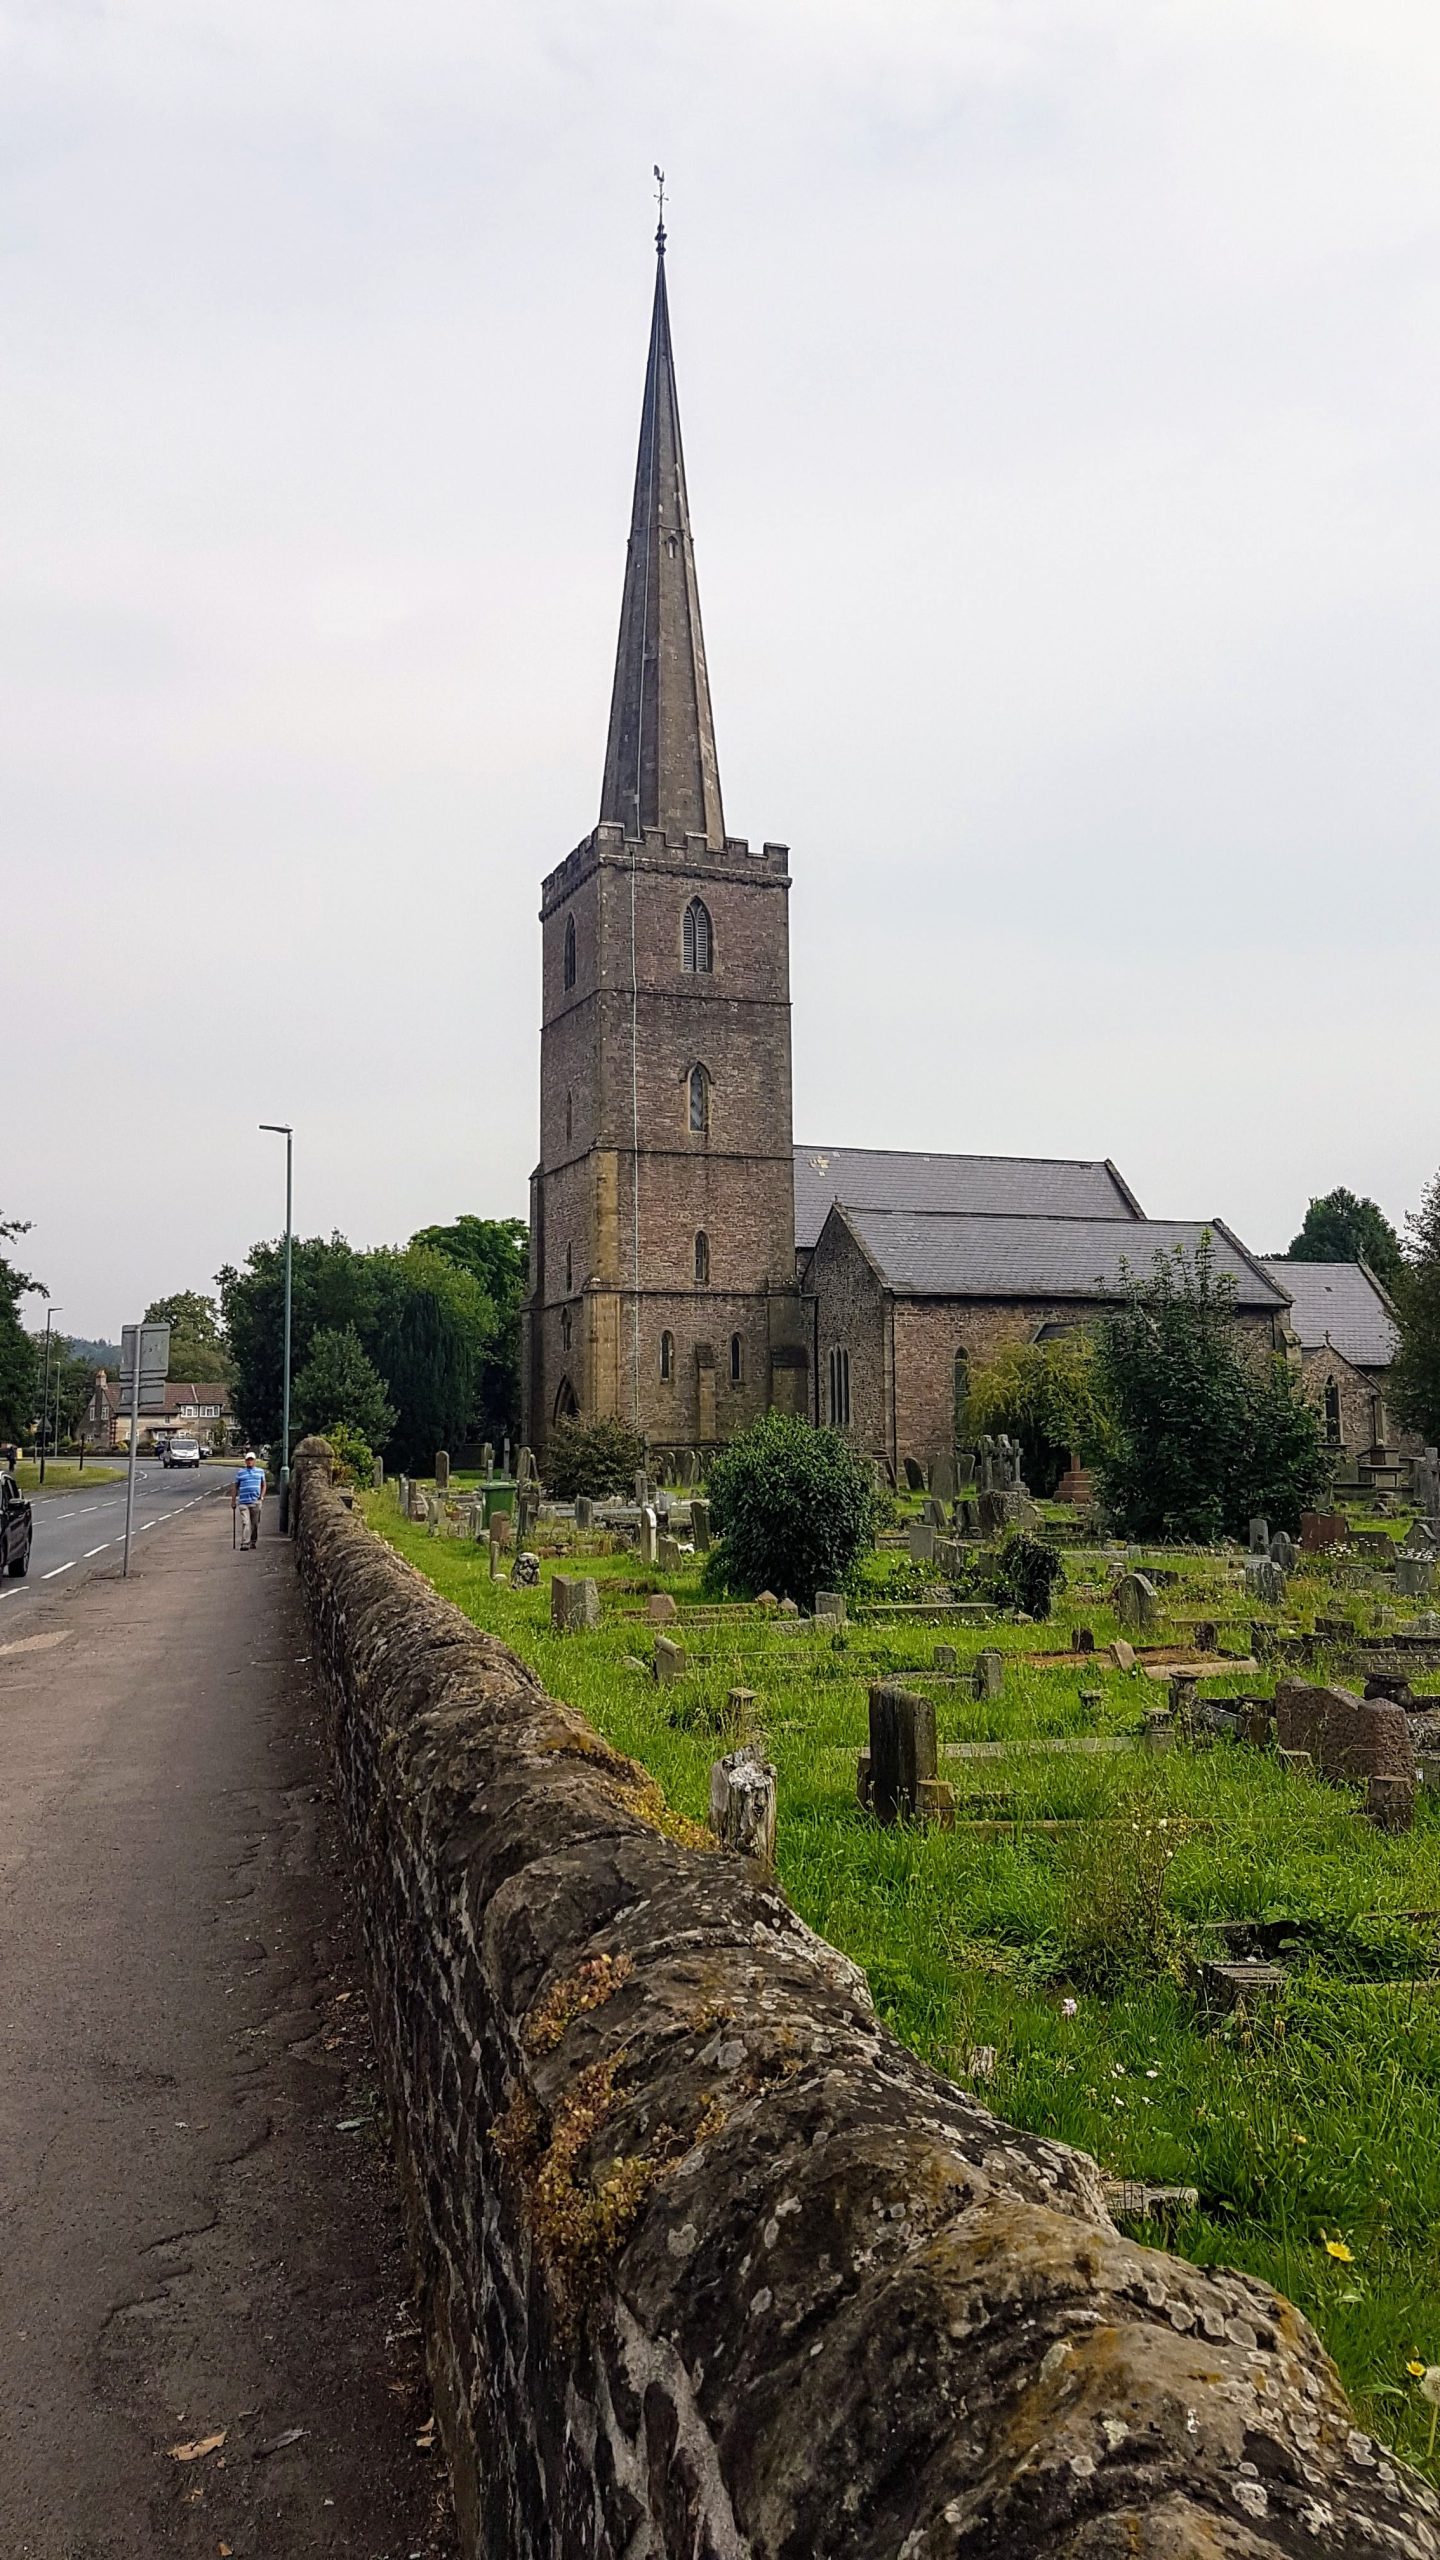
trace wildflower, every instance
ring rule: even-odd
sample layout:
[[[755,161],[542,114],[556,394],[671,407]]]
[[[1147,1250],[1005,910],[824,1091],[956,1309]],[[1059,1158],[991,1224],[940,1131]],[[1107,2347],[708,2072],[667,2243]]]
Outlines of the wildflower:
[[[1346,2264],[1353,2263],[1353,2253],[1343,2241],[1326,2239],[1324,2243],[1326,2251],[1333,2259]],[[1437,2377],[1440,2377],[1440,2368],[1436,2368]]]
[[[1434,2456],[1437,2422],[1440,2418],[1440,2365],[1424,2367],[1418,2383],[1419,2395],[1430,2405],[1432,2413],[1427,2451],[1427,2459]]]
[[[1067,2018],[1074,2017],[1078,2010],[1078,2001],[1072,1997],[1067,1997],[1062,2000],[1061,2007],[1061,2015]]]
[[[1406,2369],[1407,2373],[1418,2380],[1423,2378],[1427,2369],[1421,2361],[1411,2359],[1407,2362]]]
[[[1152,2081],[1158,2079],[1159,2073],[1156,2067],[1147,2068],[1145,2076]]]

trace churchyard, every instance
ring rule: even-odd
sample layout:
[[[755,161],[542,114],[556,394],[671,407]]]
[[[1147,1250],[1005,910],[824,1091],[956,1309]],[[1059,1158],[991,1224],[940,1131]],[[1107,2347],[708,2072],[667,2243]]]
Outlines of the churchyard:
[[[744,1745],[775,1777],[777,1872],[802,1915],[863,1966],[881,2015],[914,2050],[1016,2123],[1079,2145],[1099,2159],[1123,2226],[1199,2261],[1241,2267],[1273,2283],[1316,2322],[1368,2426],[1437,2475],[1424,2368],[1440,2365],[1440,1796],[1440,1627],[1430,1567],[1408,1516],[1335,1515],[1307,1554],[1254,1533],[1255,1552],[1085,1545],[1070,1514],[1048,1509],[1037,1525],[1059,1544],[1065,1570],[1044,1623],[948,1597],[965,1542],[918,1491],[900,1498],[889,1534],[846,1595],[812,1616],[706,1599],[679,1494],[667,1534],[527,1505],[522,1576],[508,1516],[492,1550],[470,1484],[456,1478],[444,1502],[420,1488],[403,1518],[392,1486],[363,1497],[372,1527],[655,1778],[685,1833],[708,1822],[714,1763]],[[1315,1689],[1365,1687],[1437,1702],[1385,1710],[1378,1751],[1355,1757],[1343,1702],[1314,1703]],[[897,1822],[878,1819],[864,1755],[898,1727],[917,1783]]]

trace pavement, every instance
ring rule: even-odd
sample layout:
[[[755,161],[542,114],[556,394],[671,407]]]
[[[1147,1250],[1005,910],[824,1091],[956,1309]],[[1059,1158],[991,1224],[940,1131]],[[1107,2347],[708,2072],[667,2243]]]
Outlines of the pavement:
[[[63,1458],[50,1464],[46,1488],[31,1495],[34,1535],[28,1576],[18,1580],[0,1575],[0,1643],[12,1632],[8,1620],[24,1612],[18,1604],[43,1597],[46,1585],[68,1577],[78,1582],[111,1570],[123,1552],[126,1481],[63,1491],[67,1463]],[[135,1501],[132,1524],[132,1573],[142,1544],[166,1523],[208,1496],[227,1494],[239,1461],[226,1467],[204,1466],[197,1470],[168,1470],[157,1460],[137,1459]]]
[[[104,1570],[33,1585],[25,1605],[0,1608],[0,2544],[5,2560],[139,2560],[139,2555],[275,2560],[343,2553],[348,2560],[442,2560],[453,2548],[355,1949],[293,1559],[271,1516],[256,1554],[232,1553],[228,1502],[200,1500],[140,1540],[128,1583]]]

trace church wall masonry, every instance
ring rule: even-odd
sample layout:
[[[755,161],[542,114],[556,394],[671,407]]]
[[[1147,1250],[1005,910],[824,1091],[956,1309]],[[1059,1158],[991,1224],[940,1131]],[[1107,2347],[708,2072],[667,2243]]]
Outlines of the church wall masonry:
[[[440,2421],[456,2482],[464,2551],[479,2560],[930,2560],[965,2551],[994,2560],[1176,2560],[1342,2551],[1438,2560],[1440,2502],[1358,2431],[1319,2343],[1295,2312],[1249,2278],[1200,2271],[1122,2238],[1107,2218],[1089,2159],[1009,2128],[902,2050],[875,2020],[861,1979],[744,1861],[689,1845],[649,1780],[429,1588],[343,1506],[312,1442],[295,1459],[296,1554],[315,1633]]]

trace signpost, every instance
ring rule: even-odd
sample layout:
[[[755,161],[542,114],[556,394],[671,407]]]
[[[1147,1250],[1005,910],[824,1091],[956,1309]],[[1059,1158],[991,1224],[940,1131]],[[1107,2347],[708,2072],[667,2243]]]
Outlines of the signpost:
[[[128,1397],[130,1424],[124,1542],[123,1576],[128,1577],[130,1557],[135,1480],[142,1396],[162,1392],[168,1375],[170,1328],[169,1323],[149,1323],[123,1327],[120,1378],[123,1402]]]

